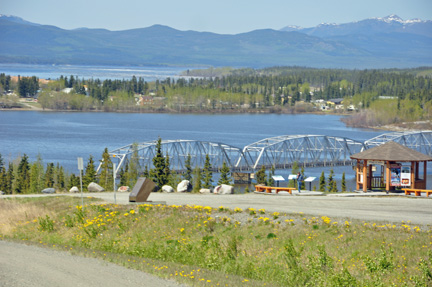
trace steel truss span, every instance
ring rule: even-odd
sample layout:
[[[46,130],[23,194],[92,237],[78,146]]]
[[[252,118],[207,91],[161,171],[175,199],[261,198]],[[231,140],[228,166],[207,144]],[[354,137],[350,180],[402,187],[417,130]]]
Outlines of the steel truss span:
[[[255,170],[262,166],[270,167],[274,165],[277,168],[290,168],[295,161],[300,165],[314,166],[315,165],[328,165],[351,164],[350,155],[358,152],[364,147],[363,143],[347,138],[317,135],[287,135],[264,139],[244,147],[243,152],[243,158],[240,158],[236,166],[240,166],[246,164],[251,164],[251,168]]]
[[[394,141],[409,148],[416,150],[420,152],[428,155],[432,155],[432,131],[413,131],[409,132],[394,132],[383,134],[374,138],[365,141],[365,147],[366,149],[381,145],[389,141]]]
[[[235,164],[241,156],[241,149],[221,143],[189,140],[161,140],[161,148],[163,156],[168,155],[171,170],[182,171],[186,169],[185,162],[189,155],[191,156],[191,167],[203,167],[206,159],[206,155],[208,155],[213,169],[217,170],[222,167],[224,161],[231,169],[235,169]],[[139,168],[142,172],[147,165],[148,170],[154,166],[152,160],[156,155],[156,149],[157,141],[150,141],[152,142],[136,143],[132,144],[113,150],[109,152],[110,156],[118,161],[116,171],[117,172],[125,165],[129,163],[134,158],[138,159],[139,164]]]

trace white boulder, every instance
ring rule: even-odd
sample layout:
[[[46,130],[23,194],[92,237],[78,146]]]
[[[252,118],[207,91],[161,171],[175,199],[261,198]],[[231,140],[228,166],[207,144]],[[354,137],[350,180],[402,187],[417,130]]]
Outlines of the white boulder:
[[[68,191],[71,193],[79,193],[80,191],[78,187],[74,186]]]
[[[234,187],[229,185],[223,184],[222,185],[216,186],[214,190],[214,193],[219,194],[233,194],[234,192]]]
[[[183,180],[178,184],[177,188],[177,192],[187,192],[191,191],[192,187],[189,181],[187,180]]]
[[[88,187],[87,188],[89,192],[101,192],[105,191],[105,189],[96,183],[92,182],[88,185]]]
[[[130,189],[129,186],[120,186],[117,191],[120,192],[129,192]]]
[[[210,189],[203,188],[199,190],[200,193],[205,194],[210,194],[211,193],[211,189]]]
[[[168,185],[164,185],[163,187],[162,185],[162,192],[169,193],[173,193],[174,191],[173,187],[172,187]]]

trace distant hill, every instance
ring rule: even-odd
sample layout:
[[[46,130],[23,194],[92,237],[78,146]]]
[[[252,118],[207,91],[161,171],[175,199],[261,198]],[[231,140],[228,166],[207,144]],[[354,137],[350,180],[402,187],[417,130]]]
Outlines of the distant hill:
[[[156,25],[146,28],[117,31],[84,28],[72,30],[65,30],[54,26],[42,25],[28,22],[18,17],[0,15],[0,63],[76,64],[85,65],[168,65],[258,67],[290,65],[337,68],[400,68],[432,65],[432,21],[411,20],[406,22],[394,15],[385,18],[369,19],[357,22],[337,25],[324,24],[313,28],[287,27],[280,30],[264,29],[233,35],[225,35],[206,32],[180,31],[166,26]]]

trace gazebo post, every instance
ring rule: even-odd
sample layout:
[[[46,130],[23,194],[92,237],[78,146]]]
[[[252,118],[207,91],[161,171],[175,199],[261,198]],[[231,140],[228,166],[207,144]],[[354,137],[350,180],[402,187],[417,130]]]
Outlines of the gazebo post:
[[[419,166],[418,162],[411,162],[411,176],[410,174],[411,180],[411,188],[416,188],[415,179],[418,178],[418,172]]]
[[[366,192],[367,192],[368,183],[369,181],[367,175],[367,160],[364,160],[363,163],[363,191]]]
[[[390,162],[388,161],[387,160],[385,165],[386,167],[386,191],[388,192],[390,189],[390,180],[391,176],[390,171]]]

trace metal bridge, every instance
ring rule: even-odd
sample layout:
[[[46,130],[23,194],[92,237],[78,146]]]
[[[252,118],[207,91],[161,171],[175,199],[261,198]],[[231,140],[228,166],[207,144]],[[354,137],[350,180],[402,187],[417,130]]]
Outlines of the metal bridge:
[[[185,161],[190,156],[192,168],[197,167],[203,167],[208,154],[213,170],[219,170],[224,163],[230,167],[231,171],[254,171],[264,166],[269,169],[272,165],[276,168],[291,168],[295,161],[300,166],[352,165],[350,156],[361,151],[384,143],[388,141],[393,141],[432,156],[432,131],[419,131],[417,132],[399,132],[387,133],[363,142],[353,140],[348,138],[318,135],[287,135],[264,139],[246,146],[242,149],[221,143],[191,140],[162,140],[161,145],[162,153],[169,156],[171,170],[179,172],[186,170]],[[117,172],[132,159],[139,161],[139,168],[143,171],[146,166],[150,169],[153,165],[152,160],[155,156],[157,140],[149,142],[131,144],[111,151],[109,153],[117,162]]]

